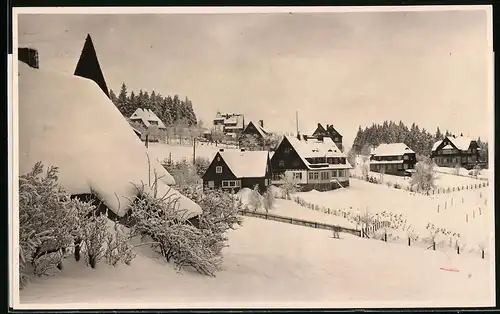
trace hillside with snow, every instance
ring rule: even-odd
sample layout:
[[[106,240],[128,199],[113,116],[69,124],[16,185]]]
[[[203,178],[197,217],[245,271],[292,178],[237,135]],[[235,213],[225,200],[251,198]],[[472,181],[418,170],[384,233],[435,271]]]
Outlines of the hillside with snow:
[[[21,301],[25,307],[44,305],[60,308],[99,307],[111,306],[115,308],[137,307],[176,308],[199,307],[312,307],[448,307],[491,306],[495,302],[493,262],[472,257],[452,255],[437,251],[426,251],[416,248],[370,240],[342,234],[340,239],[333,239],[330,232],[254,218],[245,218],[243,226],[229,235],[229,247],[224,252],[224,271],[217,274],[216,279],[189,272],[177,273],[171,266],[158,259],[145,247],[136,248],[139,253],[130,266],[121,265],[115,268],[103,265],[94,270],[69,260],[65,266],[64,271],[50,278],[46,277],[37,279],[21,292]],[[447,271],[440,268],[459,270]]]

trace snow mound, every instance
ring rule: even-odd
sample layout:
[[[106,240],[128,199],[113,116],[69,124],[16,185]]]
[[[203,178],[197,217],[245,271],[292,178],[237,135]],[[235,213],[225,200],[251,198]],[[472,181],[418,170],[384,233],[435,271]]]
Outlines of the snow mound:
[[[130,201],[139,193],[135,185],[148,184],[155,172],[159,178],[158,187],[158,194],[177,193],[167,185],[175,184],[173,177],[153,158],[149,161],[146,148],[138,138],[126,120],[101,90],[95,82],[79,77],[46,70],[34,69],[19,61],[19,174],[28,173],[36,162],[42,161],[45,166],[57,166],[59,170],[59,183],[71,194],[80,194],[95,193],[117,216],[124,216],[130,205]],[[194,216],[201,213],[201,209],[197,204],[180,195],[179,206],[189,212],[188,216]]]
[[[244,188],[240,190],[235,194],[240,198],[240,199],[243,205],[248,205],[250,202],[251,196],[253,192],[254,191],[248,188]],[[259,198],[263,203],[264,198],[259,194]]]

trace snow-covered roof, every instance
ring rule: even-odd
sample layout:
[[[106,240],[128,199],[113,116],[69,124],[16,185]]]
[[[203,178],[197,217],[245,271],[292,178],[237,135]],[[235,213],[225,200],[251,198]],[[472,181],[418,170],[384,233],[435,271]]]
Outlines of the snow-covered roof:
[[[453,149],[453,145],[452,147],[449,143],[448,145],[444,146],[443,149]]]
[[[187,216],[194,216],[201,213],[201,207],[168,186],[175,183],[172,176],[153,158],[148,162],[147,150],[127,121],[95,82],[84,78],[52,71],[34,69],[19,61],[19,173],[24,174],[30,171],[36,162],[41,161],[45,167],[56,165],[59,169],[59,183],[71,194],[85,194],[95,192],[97,197],[105,203],[109,209],[119,216],[123,216],[129,208],[130,202],[137,194],[134,184],[147,183],[155,171],[160,178],[158,184],[158,193],[162,195],[168,192],[179,197],[180,208],[187,210]],[[93,121],[91,128],[87,122]]]
[[[150,122],[155,122],[157,123],[159,128],[167,128],[164,124],[154,112],[149,109],[138,108],[130,117],[131,121],[141,120],[148,128],[152,123]]]
[[[230,150],[226,150],[219,153],[222,157],[235,176],[239,178],[255,178],[264,177],[266,173],[266,169],[269,156],[268,151],[252,151]]]
[[[265,128],[260,125],[260,123],[255,123],[254,121],[250,121],[246,127],[245,126],[245,131],[251,123],[252,124],[253,124],[261,136],[263,137],[269,134],[271,132],[268,132]]]
[[[318,168],[310,168],[311,164],[308,162],[306,158],[315,158],[322,157],[320,158],[331,157],[347,157],[340,150],[332,140],[331,138],[325,137],[321,140],[314,138],[309,138],[305,141],[302,137],[300,140],[294,136],[284,136],[290,143],[302,160],[309,168],[314,169]],[[346,160],[346,165],[340,165],[344,168],[353,168]],[[329,165],[330,168],[335,165]]]
[[[406,144],[402,143],[392,143],[388,144],[382,143],[384,144],[381,144],[376,148],[372,151],[372,155],[379,156],[396,156],[403,155],[407,153],[414,153],[414,151],[409,148]]]
[[[445,137],[458,149],[464,151],[468,150],[471,143],[474,140],[470,138],[461,136],[457,137],[447,136],[449,137]],[[443,141],[444,140],[439,140],[433,144],[432,151],[436,151],[436,150]]]

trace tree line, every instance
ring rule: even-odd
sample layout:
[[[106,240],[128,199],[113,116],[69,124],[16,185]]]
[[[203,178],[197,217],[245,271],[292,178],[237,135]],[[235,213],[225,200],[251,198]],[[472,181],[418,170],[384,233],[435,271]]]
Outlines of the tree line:
[[[432,133],[414,123],[409,128],[401,121],[397,123],[393,121],[384,121],[382,125],[373,123],[371,126],[362,129],[360,125],[353,143],[352,151],[357,154],[369,155],[371,147],[372,149],[383,143],[404,143],[419,155],[429,156],[431,152],[433,144],[437,141],[444,139],[445,136],[460,136],[446,130],[443,134],[438,126],[436,132]],[[487,154],[487,143],[481,141],[479,137],[477,140],[479,147],[483,149],[482,154]]]
[[[111,88],[109,94],[112,101],[122,114],[128,119],[138,108],[149,109],[155,113],[163,122],[167,126],[177,125],[194,126],[198,124],[196,115],[194,111],[192,101],[187,97],[183,100],[176,94],[173,96],[164,96],[154,91],[150,92],[141,90],[137,93],[132,90],[129,94],[126,84],[123,82],[118,96]]]

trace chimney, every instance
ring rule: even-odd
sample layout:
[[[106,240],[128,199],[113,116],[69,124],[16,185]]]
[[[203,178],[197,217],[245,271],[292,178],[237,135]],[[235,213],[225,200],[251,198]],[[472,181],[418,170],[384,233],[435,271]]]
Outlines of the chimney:
[[[301,136],[299,132],[297,132],[297,138],[300,142],[301,139]]]
[[[224,152],[224,149],[222,148],[218,150],[220,151],[218,152]]]
[[[305,135],[302,135],[304,141],[307,141],[307,135],[303,134]]]
[[[39,67],[39,57],[38,52],[36,49],[28,48],[18,48],[18,60],[25,63],[31,67],[34,68],[38,69]]]
[[[321,134],[317,136],[317,139],[321,142],[325,141],[324,140],[324,136]]]
[[[259,124],[261,127],[265,127],[264,126],[263,120],[259,120]]]

